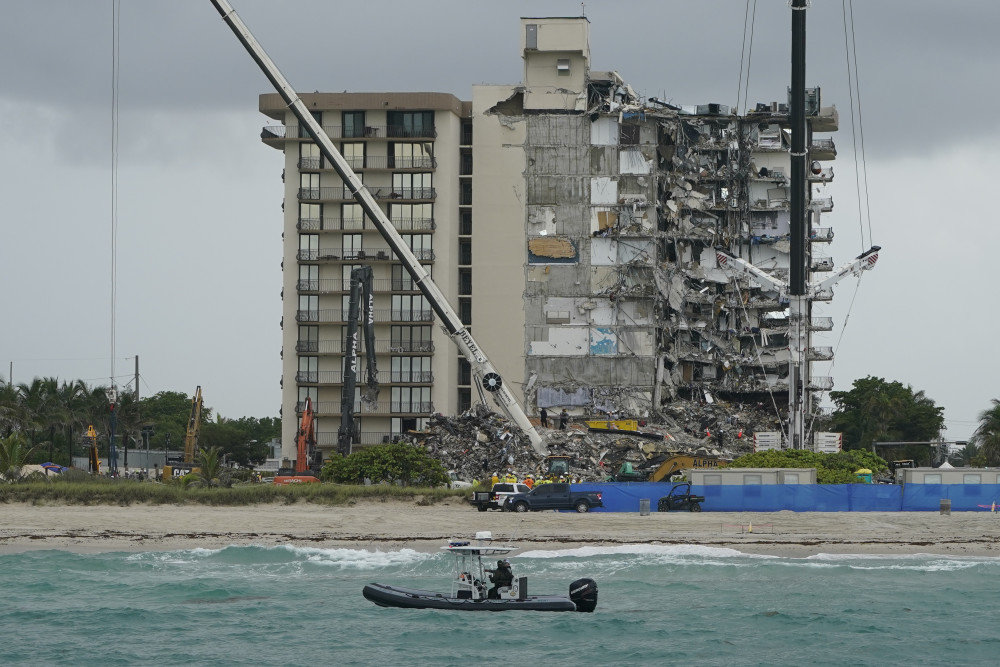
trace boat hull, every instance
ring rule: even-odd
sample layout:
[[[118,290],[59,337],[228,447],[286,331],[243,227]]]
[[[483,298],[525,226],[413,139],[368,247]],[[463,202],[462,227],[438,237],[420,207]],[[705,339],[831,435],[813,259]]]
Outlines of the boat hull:
[[[528,596],[523,599],[477,600],[456,598],[444,593],[372,583],[364,587],[363,596],[377,605],[387,607],[425,609],[443,609],[473,611],[497,611],[520,610],[549,611],[577,611],[577,606],[569,597],[553,596]]]

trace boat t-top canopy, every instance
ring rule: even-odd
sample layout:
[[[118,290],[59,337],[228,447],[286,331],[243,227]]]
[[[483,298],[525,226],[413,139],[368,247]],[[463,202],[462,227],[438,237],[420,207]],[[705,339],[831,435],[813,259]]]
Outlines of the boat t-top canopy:
[[[490,531],[482,531],[476,533],[475,541],[451,539],[448,544],[440,549],[462,556],[481,556],[504,555],[516,550],[517,547],[506,545],[492,545],[492,535]]]

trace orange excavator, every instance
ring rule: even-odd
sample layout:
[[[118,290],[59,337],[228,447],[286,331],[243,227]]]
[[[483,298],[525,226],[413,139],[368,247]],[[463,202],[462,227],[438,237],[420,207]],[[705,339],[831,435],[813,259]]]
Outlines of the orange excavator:
[[[274,479],[274,484],[315,483],[319,482],[318,471],[316,463],[316,438],[314,412],[311,399],[307,396],[300,422],[300,426],[297,435],[297,453],[294,470],[280,469]]]

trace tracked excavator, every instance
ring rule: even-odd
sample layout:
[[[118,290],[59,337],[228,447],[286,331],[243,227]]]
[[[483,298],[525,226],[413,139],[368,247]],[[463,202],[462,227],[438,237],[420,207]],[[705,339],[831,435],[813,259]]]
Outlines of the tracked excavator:
[[[185,434],[185,445],[183,461],[171,460],[164,465],[163,476],[164,480],[177,476],[200,470],[195,463],[195,457],[197,453],[203,403],[201,388],[199,385],[194,395]]]
[[[379,392],[375,351],[373,273],[370,266],[362,266],[352,270],[345,357],[341,406],[341,423],[338,433],[338,452],[346,457],[351,454],[353,444],[358,438],[358,431],[354,416],[354,398],[357,379],[359,336],[359,318],[365,335],[366,369],[366,388],[361,397],[364,404],[372,405],[376,403]]]
[[[534,451],[540,456],[546,456],[547,450],[541,438],[495,368],[464,325],[456,312],[366,188],[295,91],[257,41],[227,0],[211,0],[216,9],[257,64],[296,117],[301,127],[316,144],[325,160],[332,166],[415,283],[442,322],[446,331],[470,364],[481,400],[485,403],[487,394],[491,396],[498,407],[510,417],[529,440]]]
[[[297,455],[294,469],[283,468],[275,475],[273,483],[277,485],[286,484],[319,482],[319,464],[316,447],[316,437],[314,413],[311,398],[307,397],[305,403],[296,437],[297,445]]]

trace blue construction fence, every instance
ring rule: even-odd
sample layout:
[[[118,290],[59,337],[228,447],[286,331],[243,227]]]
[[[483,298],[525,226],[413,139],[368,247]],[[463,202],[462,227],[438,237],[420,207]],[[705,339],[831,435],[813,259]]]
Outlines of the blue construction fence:
[[[996,504],[1000,510],[1000,484],[909,484],[905,485],[863,484],[839,485],[724,485],[692,486],[692,493],[705,496],[702,511],[738,512],[745,511],[769,512],[787,510],[800,512],[891,511],[940,511],[942,498],[950,500],[952,511],[988,511]],[[674,484],[629,482],[625,483],[596,483],[574,484],[573,489],[601,492],[604,507],[593,511],[618,512],[639,512],[641,499],[650,499],[650,512],[656,512],[658,499],[669,494]]]

